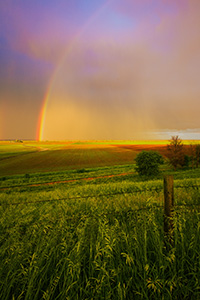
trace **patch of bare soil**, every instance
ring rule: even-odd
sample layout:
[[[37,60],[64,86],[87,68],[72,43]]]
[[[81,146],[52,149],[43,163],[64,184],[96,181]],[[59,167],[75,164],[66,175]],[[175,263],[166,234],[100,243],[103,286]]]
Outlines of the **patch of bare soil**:
[[[17,188],[20,187],[33,187],[37,186],[52,185],[61,183],[65,183],[76,182],[81,180],[86,181],[94,180],[104,178],[109,178],[123,176],[129,175],[134,173],[133,172],[129,172],[127,173],[123,173],[111,175],[106,175],[94,177],[81,178],[77,179],[66,180],[56,181],[41,183],[35,184],[31,184],[18,186],[8,187],[4,187],[0,188],[0,190],[3,190],[15,187]]]

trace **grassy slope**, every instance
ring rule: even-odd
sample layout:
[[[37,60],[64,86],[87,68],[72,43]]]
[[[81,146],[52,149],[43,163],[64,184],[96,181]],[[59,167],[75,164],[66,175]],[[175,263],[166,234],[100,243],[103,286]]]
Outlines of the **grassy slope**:
[[[87,166],[82,163],[89,160],[91,164],[97,160],[97,166],[102,160],[116,164],[112,148],[98,145],[98,151],[91,147],[87,151],[81,148],[79,143],[77,147],[68,145],[68,149],[58,150],[57,145],[53,143],[47,147],[55,150],[49,151],[40,151],[36,150],[35,154],[41,155],[46,166],[43,170],[50,171],[54,167],[49,164],[53,158],[59,163],[59,154],[62,153],[65,161],[70,157],[69,153],[77,155],[76,160],[72,162],[72,166],[78,159],[77,170],[71,170],[41,173],[34,173],[38,168],[32,153],[27,153],[21,161],[21,167],[27,155],[26,163],[31,162],[32,171],[29,179],[24,175],[13,175],[2,179],[0,187],[7,186],[45,182],[56,180],[78,179],[75,181],[63,184],[18,187],[4,190],[0,190],[0,262],[0,299],[198,299],[200,290],[200,216],[198,210],[193,209],[189,211],[185,207],[175,210],[174,222],[175,228],[175,248],[167,252],[163,240],[163,209],[154,207],[163,204],[162,180],[161,176],[154,180],[145,181],[133,173],[133,165],[128,164],[80,169]],[[199,169],[195,170],[170,171],[175,176],[175,186],[183,185],[187,188],[175,188],[175,202],[180,204],[199,202],[200,197],[199,190],[189,187],[200,182]],[[125,176],[100,178],[88,181],[81,180],[81,178],[123,173],[129,173]],[[13,206],[7,204],[15,202],[19,203],[39,201],[50,200],[53,202],[32,203]],[[119,149],[122,154],[121,164],[130,151]],[[147,191],[155,187],[159,187],[158,191]],[[145,210],[134,210],[144,206]],[[56,199],[66,199],[61,201],[52,201]],[[134,193],[135,189],[142,192]],[[27,170],[24,166],[23,173]],[[62,145],[58,147],[67,147]]]

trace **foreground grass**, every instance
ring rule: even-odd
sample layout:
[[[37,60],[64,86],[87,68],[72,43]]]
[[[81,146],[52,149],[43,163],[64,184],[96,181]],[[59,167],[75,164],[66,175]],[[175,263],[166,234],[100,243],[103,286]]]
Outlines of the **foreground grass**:
[[[200,214],[197,207],[189,208],[182,206],[177,207],[174,216],[174,223],[175,247],[167,251],[163,231],[163,203],[162,180],[145,181],[134,181],[130,174],[127,178],[109,179],[102,178],[92,181],[77,181],[73,183],[45,186],[25,187],[1,191],[0,222],[0,299],[200,299]],[[177,204],[199,203],[200,195],[198,189],[194,189],[190,186],[199,183],[196,173],[196,179],[176,179],[175,199]],[[100,168],[95,171],[109,173],[109,169]],[[74,176],[85,175],[81,173],[74,173]],[[96,170],[87,170],[89,175]],[[16,202],[23,204],[13,205],[8,205]],[[180,188],[181,184],[187,188]],[[50,200],[47,202],[36,202],[41,201]],[[4,183],[10,179],[6,178]],[[116,167],[116,172],[120,170]]]

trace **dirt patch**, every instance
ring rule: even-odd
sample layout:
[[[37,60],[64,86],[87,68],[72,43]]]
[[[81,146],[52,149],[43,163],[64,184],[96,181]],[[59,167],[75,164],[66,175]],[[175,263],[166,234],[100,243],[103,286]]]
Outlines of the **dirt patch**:
[[[46,183],[36,184],[28,185],[29,187],[33,186],[48,185],[63,183],[67,183],[81,181],[79,180],[88,181],[97,179],[106,178],[110,178],[120,176],[125,176],[131,174],[133,174],[133,172],[128,172],[130,173],[124,173],[112,175],[106,175],[94,177],[89,177],[85,178],[75,179],[59,181],[55,181]]]
[[[123,173],[111,175],[106,175],[94,177],[81,178],[77,179],[66,180],[56,181],[42,183],[34,184],[30,184],[17,186],[4,187],[0,188],[0,190],[4,190],[12,188],[34,187],[39,186],[51,185],[63,183],[67,183],[81,181],[90,181],[98,179],[107,178],[117,177],[129,175],[133,174],[133,172],[129,172],[127,173]]]

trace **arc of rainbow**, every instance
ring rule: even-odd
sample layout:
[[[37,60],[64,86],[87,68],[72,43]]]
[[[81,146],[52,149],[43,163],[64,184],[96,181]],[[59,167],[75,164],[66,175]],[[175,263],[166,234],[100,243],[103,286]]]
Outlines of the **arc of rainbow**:
[[[53,84],[55,81],[58,73],[63,64],[67,57],[71,52],[76,44],[76,43],[81,36],[86,30],[95,20],[114,0],[107,0],[104,4],[97,9],[93,15],[89,18],[85,24],[72,40],[58,64],[55,69],[52,75],[49,83],[47,87],[47,90],[44,97],[42,102],[42,106],[39,115],[37,128],[36,135],[36,140],[41,141],[43,138],[44,128],[48,103],[50,96]]]

